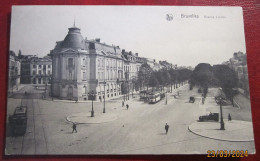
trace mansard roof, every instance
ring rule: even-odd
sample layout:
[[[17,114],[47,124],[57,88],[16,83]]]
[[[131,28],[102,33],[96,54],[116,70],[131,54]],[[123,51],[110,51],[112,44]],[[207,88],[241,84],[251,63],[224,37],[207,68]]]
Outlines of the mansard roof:
[[[84,38],[82,36],[80,32],[80,29],[74,26],[70,28],[69,27],[69,31],[67,35],[64,40],[60,45],[61,48],[65,48],[80,49],[86,49]]]

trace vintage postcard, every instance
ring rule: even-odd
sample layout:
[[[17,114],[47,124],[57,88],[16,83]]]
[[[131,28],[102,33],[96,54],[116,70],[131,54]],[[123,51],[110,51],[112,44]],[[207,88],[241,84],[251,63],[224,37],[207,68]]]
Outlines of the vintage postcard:
[[[245,41],[242,7],[138,6],[13,6],[12,10],[9,58],[9,70],[6,127],[5,155],[86,155],[165,154],[206,154],[210,157],[225,157],[232,156],[241,157],[255,153],[255,148],[252,121]]]

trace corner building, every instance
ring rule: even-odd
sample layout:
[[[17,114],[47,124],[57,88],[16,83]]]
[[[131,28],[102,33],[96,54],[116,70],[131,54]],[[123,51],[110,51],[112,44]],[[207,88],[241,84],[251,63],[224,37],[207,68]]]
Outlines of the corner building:
[[[77,100],[88,100],[88,93],[92,91],[95,93],[95,100],[103,101],[104,97],[109,98],[121,95],[121,87],[123,79],[124,79],[123,68],[124,57],[122,56],[120,48],[117,46],[112,46],[100,43],[100,39],[90,40],[84,39],[81,34],[80,29],[75,26],[69,28],[69,32],[63,41],[56,42],[55,49],[51,50],[52,62],[52,83],[51,90],[52,96],[58,98],[62,99]]]

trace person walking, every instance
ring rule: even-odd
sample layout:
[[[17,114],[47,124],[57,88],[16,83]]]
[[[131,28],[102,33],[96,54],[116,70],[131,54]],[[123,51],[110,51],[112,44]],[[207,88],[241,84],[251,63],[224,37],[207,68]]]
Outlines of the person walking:
[[[127,111],[129,107],[129,106],[127,103],[126,105]]]
[[[169,127],[170,126],[166,123],[165,127],[166,135],[167,135]]]
[[[73,129],[72,133],[74,133],[74,130],[77,134],[76,125],[74,122],[72,127]]]
[[[124,107],[124,101],[122,101],[122,107]]]
[[[233,120],[231,118],[230,112],[228,116],[228,121],[229,121]]]

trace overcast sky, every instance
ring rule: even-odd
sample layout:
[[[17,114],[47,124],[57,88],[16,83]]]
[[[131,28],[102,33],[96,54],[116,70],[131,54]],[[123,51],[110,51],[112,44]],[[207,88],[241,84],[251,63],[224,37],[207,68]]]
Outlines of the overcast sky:
[[[245,44],[242,8],[234,7],[184,7],[162,6],[14,6],[12,12],[11,35],[10,49],[16,52],[20,49],[24,55],[34,55],[43,56],[47,54],[54,48],[56,41],[64,40],[69,27],[73,26],[74,16],[76,22],[76,26],[80,28],[82,36],[88,39],[101,38],[101,42],[111,45],[113,44],[127,51],[138,52],[140,57],[146,57],[158,60],[164,60],[180,66],[195,66],[199,63],[203,63],[217,64],[227,60],[232,57],[234,52],[240,51],[245,52]],[[172,14],[174,18],[170,21],[166,20],[166,14]],[[181,18],[182,13],[184,15],[193,15],[189,18]],[[214,16],[214,18],[206,18],[203,16]],[[196,14],[200,18],[194,18]],[[223,18],[215,18],[220,15]]]

